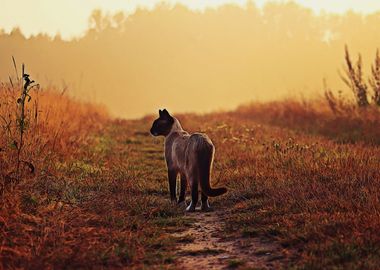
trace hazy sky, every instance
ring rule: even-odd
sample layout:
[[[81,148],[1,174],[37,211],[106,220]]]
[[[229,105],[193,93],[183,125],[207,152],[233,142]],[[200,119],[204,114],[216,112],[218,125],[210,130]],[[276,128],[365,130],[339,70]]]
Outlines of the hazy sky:
[[[100,8],[108,12],[114,12],[120,10],[128,12],[133,12],[137,6],[143,6],[152,8],[160,0],[32,0],[0,0],[0,28],[8,32],[14,27],[19,26],[24,34],[28,35],[43,32],[48,33],[53,35],[60,31],[63,38],[67,38],[80,35],[84,32],[88,25],[88,19],[93,9]],[[323,10],[331,12],[341,13],[351,9],[359,12],[370,13],[380,10],[380,0],[297,0],[295,1],[311,8],[317,12]],[[194,9],[202,9],[220,5],[230,1],[244,6],[247,0],[167,0],[168,3],[174,3],[178,2],[183,3]],[[259,7],[269,0],[256,0],[255,2]]]

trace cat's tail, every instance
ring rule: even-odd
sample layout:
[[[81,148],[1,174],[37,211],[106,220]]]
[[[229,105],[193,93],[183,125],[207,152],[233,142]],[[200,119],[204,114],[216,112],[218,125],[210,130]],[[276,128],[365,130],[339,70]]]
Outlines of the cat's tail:
[[[204,194],[210,197],[214,197],[222,195],[228,191],[225,187],[219,188],[212,188],[210,185],[210,176],[214,153],[214,146],[208,142],[204,142],[202,147],[198,148],[197,154],[198,158],[198,166],[199,180],[201,189]]]

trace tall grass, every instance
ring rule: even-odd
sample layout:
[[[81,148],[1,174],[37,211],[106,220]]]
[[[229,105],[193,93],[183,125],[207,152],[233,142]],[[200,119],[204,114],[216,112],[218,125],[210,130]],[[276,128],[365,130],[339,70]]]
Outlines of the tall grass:
[[[187,222],[182,217],[182,210],[168,204],[165,165],[162,155],[162,140],[153,140],[148,132],[152,117],[131,121],[110,120],[104,108],[91,104],[76,101],[56,90],[40,88],[24,93],[26,79],[0,84],[0,175],[0,268],[87,268],[90,264],[95,268],[151,268],[158,263],[164,269],[175,260],[165,253],[175,248],[165,233],[177,230]],[[375,268],[379,262],[379,170],[380,118],[377,106],[367,106],[366,111],[342,96],[335,97],[327,87],[326,99],[310,100],[287,100],[262,104],[254,103],[242,106],[233,112],[211,114],[203,116],[178,115],[183,125],[189,131],[205,131],[217,146],[212,184],[227,184],[231,190],[225,197],[214,199],[227,209],[225,232],[237,236],[257,235],[278,243],[289,254],[294,255],[293,265],[301,267],[319,269],[338,267]],[[22,111],[18,101],[21,95],[24,100]],[[375,62],[373,69],[375,75],[379,67]],[[20,147],[20,131],[23,143]],[[33,173],[28,163],[33,165]]]
[[[338,102],[334,112],[328,100],[320,98],[312,100],[304,101],[293,99],[264,103],[253,103],[240,106],[236,111],[231,113],[243,119],[250,119],[258,122],[277,126],[298,131],[316,135],[322,135],[337,142],[344,143],[361,143],[371,145],[380,145],[380,131],[378,127],[380,124],[380,113],[377,107],[370,106],[365,110],[343,99]]]
[[[10,268],[19,267],[28,263],[28,259],[36,252],[32,247],[40,244],[31,239],[38,238],[41,234],[37,231],[38,226],[43,226],[44,222],[40,217],[46,214],[47,204],[40,211],[36,211],[39,199],[34,195],[44,185],[55,186],[59,177],[57,166],[60,160],[66,160],[79,152],[81,148],[91,140],[89,134],[103,127],[109,118],[105,109],[99,106],[76,101],[54,89],[38,88],[22,66],[21,76],[12,78],[7,82],[0,83],[0,243],[0,267]],[[45,220],[50,219],[46,215]],[[47,193],[45,189],[42,193]]]
[[[353,94],[354,100],[349,96],[345,95],[339,90],[337,95],[327,84],[324,79],[324,98],[319,97],[306,100],[289,99],[264,103],[253,103],[240,106],[233,114],[246,119],[253,119],[259,122],[274,125],[318,135],[322,135],[341,143],[363,143],[373,145],[380,145],[380,132],[378,128],[380,124],[380,113],[379,109],[380,91],[380,60],[379,51],[377,51],[375,59],[371,69],[371,75],[366,80],[363,70],[363,66],[360,53],[356,64],[353,63],[347,45],[345,48],[345,75],[341,75],[342,79],[351,90]],[[372,94],[372,102],[369,102],[368,96]],[[372,92],[371,94],[369,85],[371,86]]]
[[[360,54],[358,55],[358,59],[355,66],[350,57],[349,51],[347,46],[345,46],[345,57],[346,67],[345,72],[346,76],[341,76],[343,81],[353,92],[355,96],[357,103],[358,107],[366,107],[369,105],[368,96],[368,87],[365,81],[363,73],[362,62],[362,58]]]
[[[4,180],[1,186],[2,193],[9,186],[25,177],[33,177],[34,170],[40,172],[48,169],[51,164],[61,156],[73,154],[80,145],[86,143],[87,136],[93,128],[99,128],[107,118],[107,111],[101,107],[73,100],[66,96],[61,95],[58,91],[51,89],[37,89],[31,94],[31,82],[26,74],[24,74],[24,85],[20,87],[21,81],[17,83],[0,83],[0,119],[1,123],[0,136],[0,146],[1,150],[0,161],[0,172]]]
[[[379,50],[377,50],[376,55],[374,62],[375,63],[371,66],[371,70],[372,76],[369,80],[369,82],[373,90],[373,94],[374,93],[372,98],[374,103],[378,106],[380,106],[380,55]]]
[[[184,223],[179,219],[180,213],[167,202],[162,195],[166,183],[160,143],[154,142],[145,133],[146,127],[139,123],[137,127],[124,121],[111,119],[102,106],[75,100],[57,89],[40,87],[31,89],[31,76],[24,76],[24,80],[15,78],[0,84],[0,229],[0,269],[85,269],[90,267],[99,268],[120,268],[146,264],[166,264],[174,260],[165,253],[171,248],[170,239],[163,233],[168,227]],[[18,159],[22,161],[17,174]]]
[[[380,59],[379,50],[377,50],[375,57],[374,62],[371,67],[371,73],[367,81],[365,77],[363,71],[363,66],[361,54],[359,54],[355,65],[351,59],[348,47],[346,44],[345,49],[345,64],[344,75],[340,74],[342,81],[347,85],[354,95],[356,103],[359,108],[366,108],[371,104],[368,98],[370,94],[369,88],[373,89],[372,90],[372,104],[376,106],[380,106]],[[331,89],[328,88],[326,83],[324,80],[325,92],[325,97],[328,102],[331,109],[334,113],[340,112],[338,110],[344,108],[346,104],[341,100],[342,96],[336,97]]]
[[[192,115],[180,116],[184,127],[194,131],[202,130],[208,134],[216,146],[216,153],[212,180],[221,185],[228,185],[229,191],[224,197],[218,198],[221,207],[226,206],[225,213],[227,238],[253,237],[252,242],[259,238],[279,245],[282,252],[291,260],[285,269],[378,269],[380,261],[380,240],[379,236],[380,224],[380,182],[379,147],[363,143],[361,135],[356,137],[355,132],[360,132],[369,141],[378,141],[378,123],[372,126],[368,123],[373,116],[378,121],[378,113],[374,111],[364,115],[360,113],[354,118],[339,118],[331,112],[324,100],[307,102],[291,100],[267,104],[252,104],[239,108],[236,112],[213,114],[197,117]],[[356,121],[360,116],[364,119],[358,124],[363,126],[355,126]],[[349,143],[342,141],[343,136],[353,141]],[[320,133],[329,134],[328,138]]]

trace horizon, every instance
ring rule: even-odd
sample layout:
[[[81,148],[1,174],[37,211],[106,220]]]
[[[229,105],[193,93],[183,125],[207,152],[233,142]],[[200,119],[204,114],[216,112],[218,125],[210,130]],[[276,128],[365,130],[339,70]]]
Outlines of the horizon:
[[[51,37],[59,35],[62,39],[67,41],[83,37],[90,26],[89,19],[94,10],[100,10],[105,14],[112,14],[121,12],[128,16],[132,15],[139,8],[150,10],[154,9],[157,5],[164,4],[171,6],[178,4],[183,5],[193,11],[203,11],[209,8],[214,9],[226,5],[232,4],[241,7],[246,7],[248,3],[252,3],[260,9],[269,3],[294,3],[311,10],[314,14],[318,15],[322,13],[339,14],[343,14],[349,11],[362,14],[370,14],[380,12],[380,2],[375,2],[367,0],[363,1],[350,0],[343,3],[340,1],[322,1],[300,0],[291,1],[283,0],[258,0],[254,1],[238,0],[227,0],[217,1],[213,0],[201,1],[175,0],[162,1],[158,0],[130,1],[125,1],[115,0],[106,2],[97,0],[90,3],[83,3],[78,6],[77,1],[71,0],[59,3],[45,0],[38,0],[38,4],[34,4],[20,0],[3,0],[5,8],[0,10],[0,32],[10,33],[14,29],[18,28],[24,36],[28,38],[40,34],[45,34]],[[11,10],[17,10],[20,12],[20,16],[11,16]],[[70,16],[70,22],[67,21],[67,16]]]
[[[28,71],[42,85],[54,86],[58,89],[68,89],[70,94],[80,99],[105,104],[114,116],[126,118],[142,117],[164,106],[175,112],[208,112],[216,110],[230,110],[252,101],[269,101],[292,97],[321,97],[324,88],[322,81],[326,79],[328,86],[352,95],[339,76],[344,58],[344,45],[348,45],[354,62],[358,53],[362,53],[364,76],[368,76],[379,41],[379,30],[380,14],[362,15],[355,13],[336,15],[325,13],[317,15],[298,4],[290,2],[286,4],[274,3],[266,6],[261,10],[252,5],[245,8],[234,5],[228,5],[218,9],[208,9],[201,13],[182,6],[160,5],[151,10],[140,10],[127,17],[120,13],[109,14],[101,11],[93,12],[89,19],[88,30],[79,38],[69,41],[42,35],[27,39],[18,31],[0,34],[0,59],[10,59],[0,63],[0,79],[8,82],[8,75],[13,74],[11,56],[27,65]]]

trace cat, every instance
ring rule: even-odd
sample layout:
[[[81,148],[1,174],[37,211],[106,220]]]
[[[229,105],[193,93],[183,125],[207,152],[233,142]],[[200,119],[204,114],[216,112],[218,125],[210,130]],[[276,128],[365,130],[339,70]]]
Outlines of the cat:
[[[198,201],[199,190],[198,184],[201,190],[201,211],[207,211],[211,210],[207,197],[213,197],[221,195],[227,192],[227,188],[210,188],[210,175],[214,156],[215,148],[213,144],[207,135],[199,133],[190,134],[183,129],[177,118],[171,116],[165,108],[164,110],[159,110],[159,118],[154,121],[150,130],[153,136],[165,136],[165,159],[167,164],[170,195],[171,201],[176,201],[176,181],[178,173],[181,179],[180,186],[180,191],[178,203],[185,203],[185,195],[188,181],[191,189],[191,204],[185,209],[190,212],[194,212]]]

